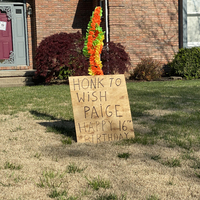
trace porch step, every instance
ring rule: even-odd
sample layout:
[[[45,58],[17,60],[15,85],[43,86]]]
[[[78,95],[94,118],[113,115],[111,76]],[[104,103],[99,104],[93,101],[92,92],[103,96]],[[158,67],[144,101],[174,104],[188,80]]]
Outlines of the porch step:
[[[27,86],[34,85],[33,79],[32,77],[34,76],[35,70],[0,70],[0,87],[10,87],[23,86]]]
[[[171,76],[170,79],[175,80],[182,80],[182,77],[176,76]]]

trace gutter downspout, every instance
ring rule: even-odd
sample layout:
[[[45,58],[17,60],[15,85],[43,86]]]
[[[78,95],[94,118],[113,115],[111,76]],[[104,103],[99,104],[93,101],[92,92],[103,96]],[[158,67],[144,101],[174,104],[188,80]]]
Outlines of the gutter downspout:
[[[179,48],[183,48],[183,0],[178,0],[178,6],[179,4],[178,8],[179,20]]]
[[[105,0],[105,18],[106,32],[106,39],[105,37],[106,41],[106,45],[107,57],[107,74],[109,74],[109,62],[108,64],[109,60],[109,48],[108,44],[109,40],[109,35],[108,20],[108,0]]]

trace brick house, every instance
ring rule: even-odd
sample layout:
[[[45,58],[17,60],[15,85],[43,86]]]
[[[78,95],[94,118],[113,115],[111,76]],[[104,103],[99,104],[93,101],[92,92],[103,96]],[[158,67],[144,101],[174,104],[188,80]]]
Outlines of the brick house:
[[[35,68],[33,59],[36,48],[44,37],[60,32],[66,32],[70,33],[79,31],[85,34],[88,22],[92,12],[95,6],[101,5],[105,11],[105,4],[108,11],[108,18],[104,14],[102,26],[108,27],[107,32],[109,40],[123,44],[130,56],[133,67],[144,57],[150,56],[160,61],[165,64],[172,59],[173,55],[177,52],[180,47],[198,46],[200,42],[199,26],[200,0],[106,0],[0,0],[0,70],[23,69],[27,70]],[[108,19],[107,23],[105,19]]]

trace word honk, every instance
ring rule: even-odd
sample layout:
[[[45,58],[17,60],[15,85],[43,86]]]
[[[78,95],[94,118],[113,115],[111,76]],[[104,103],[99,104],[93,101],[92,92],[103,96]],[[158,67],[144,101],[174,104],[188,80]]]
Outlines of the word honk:
[[[77,142],[84,143],[84,142],[91,143],[97,143],[109,141],[115,141],[123,139],[133,138],[134,136],[133,126],[132,119],[129,102],[124,75],[104,75],[98,76],[85,76],[69,77],[70,90],[74,116],[75,126],[76,130]]]
[[[98,77],[97,79],[96,77],[92,79],[90,79],[87,77],[88,78],[83,78],[81,81],[78,77],[78,79],[73,79],[73,84],[74,90],[78,90],[76,89],[81,90],[81,89],[85,90],[91,88],[91,89],[93,88],[97,89],[95,88],[99,88],[104,87],[103,83],[101,82],[105,79]]]

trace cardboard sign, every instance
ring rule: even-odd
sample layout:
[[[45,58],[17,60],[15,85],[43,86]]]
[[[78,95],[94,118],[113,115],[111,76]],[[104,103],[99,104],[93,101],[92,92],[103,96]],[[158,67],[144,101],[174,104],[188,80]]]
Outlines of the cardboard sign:
[[[128,138],[133,138],[134,136],[133,126],[132,119],[127,91],[125,79],[124,75],[105,75],[101,76],[83,76],[69,77],[69,82],[73,109],[75,124],[77,138],[77,142],[84,143],[86,142],[91,143],[98,143],[106,141],[115,141]]]
[[[6,31],[6,22],[0,21],[0,30]]]

